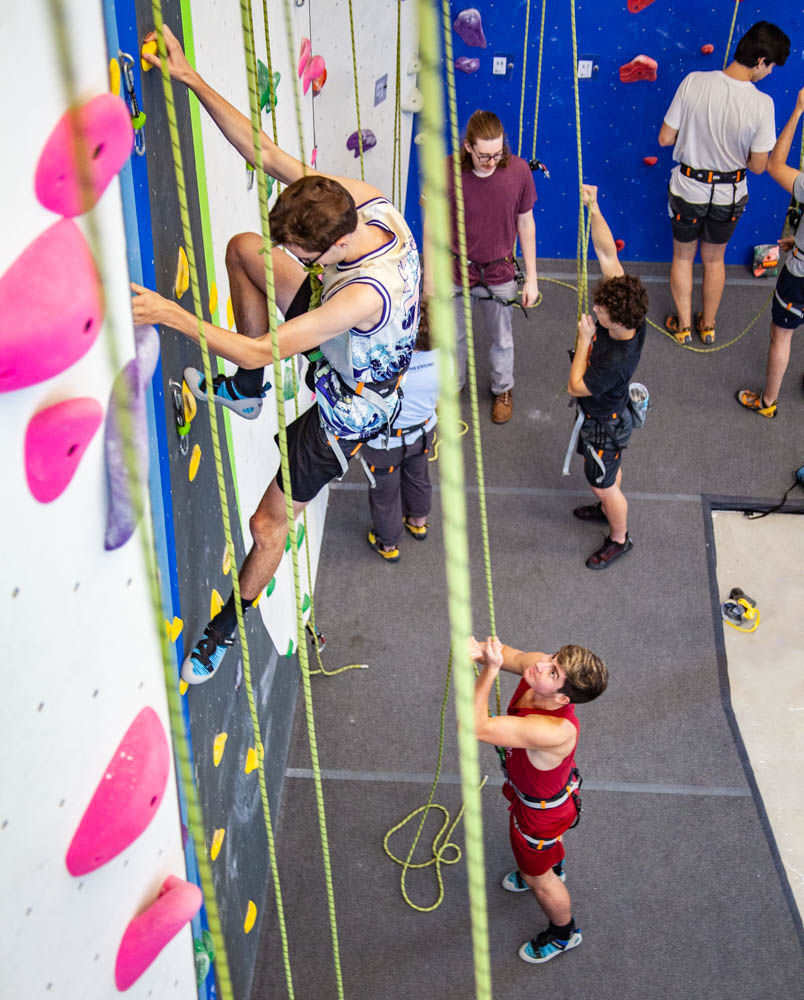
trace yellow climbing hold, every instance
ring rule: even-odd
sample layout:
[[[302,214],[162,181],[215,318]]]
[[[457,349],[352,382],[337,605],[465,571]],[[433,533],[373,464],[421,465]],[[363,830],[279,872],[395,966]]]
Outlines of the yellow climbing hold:
[[[179,692],[182,697],[187,691],[189,687],[188,683],[182,679],[180,679],[179,688]]]
[[[244,923],[244,931],[247,935],[253,928],[257,914],[257,908],[253,901],[249,900],[246,917]]]
[[[189,287],[189,266],[187,257],[184,248],[180,246],[178,255],[177,268],[174,289],[176,299],[180,300]]]
[[[252,601],[252,607],[257,607],[261,598],[262,594],[258,594],[256,598]]]
[[[116,58],[111,58],[109,65],[109,72],[110,92],[119,97],[120,91],[121,72],[119,64]]]
[[[225,835],[225,829],[219,828],[215,830],[212,841],[210,851],[210,857],[212,861],[216,860],[219,854]]]
[[[232,302],[231,297],[227,297],[226,312],[227,327],[230,329],[234,326],[234,317],[233,306]]]
[[[226,732],[221,732],[215,736],[213,744],[213,758],[214,766],[218,767],[222,759],[228,735]]]
[[[218,591],[213,588],[210,600],[210,618],[214,618],[219,613],[223,606],[223,602],[222,597]]]
[[[210,315],[213,319],[218,305],[218,297],[217,286],[215,282],[212,282],[210,287],[209,302],[209,311]]]
[[[258,755],[255,748],[248,748],[244,770],[246,774],[249,774],[257,768],[258,764]]]
[[[191,455],[188,474],[190,483],[192,482],[196,476],[200,464],[201,456],[201,448],[197,443],[194,447]]]
[[[183,630],[183,620],[175,616],[171,622],[166,619],[165,622],[166,633],[170,642],[174,643]]]
[[[185,420],[186,423],[191,423],[197,413],[197,404],[195,398],[184,380],[182,380],[182,396]]]
[[[152,64],[148,62],[142,57],[146,54],[156,55],[158,51],[157,40],[150,40],[143,44],[141,52],[141,68],[143,72],[147,72],[154,68]]]
[[[222,571],[224,575],[228,575],[230,571],[231,567],[231,561],[229,549],[227,544],[225,549],[223,558],[222,563]]]

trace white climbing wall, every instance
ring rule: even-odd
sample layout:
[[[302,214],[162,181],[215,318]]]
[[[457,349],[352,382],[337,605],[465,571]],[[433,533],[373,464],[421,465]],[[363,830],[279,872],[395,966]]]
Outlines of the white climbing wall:
[[[107,508],[102,426],[95,435],[63,496],[45,505],[34,500],[26,485],[23,444],[29,418],[44,406],[77,396],[93,396],[106,409],[114,374],[105,336],[113,324],[121,365],[134,356],[118,183],[111,183],[95,212],[102,231],[107,320],[94,346],[78,363],[43,383],[0,395],[0,464],[3,468],[2,615],[4,681],[0,720],[5,746],[0,758],[0,935],[3,941],[0,995],[5,999],[114,997],[114,967],[118,946],[129,921],[153,900],[168,874],[186,875],[172,762],[165,796],[151,824],[132,846],[95,872],[73,879],[63,861],[75,829],[122,736],[142,706],[152,705],[167,727],[163,674],[138,537],[111,554],[102,547]],[[4,111],[0,132],[3,155],[0,170],[0,275],[32,240],[58,219],[38,204],[33,191],[33,173],[42,146],[66,107],[45,2],[36,2],[10,5],[4,11],[4,35],[25,58],[4,60],[0,72]],[[100,5],[69,0],[71,38],[82,98],[107,91],[107,61]],[[183,929],[127,994],[133,998],[197,996],[190,927]]]

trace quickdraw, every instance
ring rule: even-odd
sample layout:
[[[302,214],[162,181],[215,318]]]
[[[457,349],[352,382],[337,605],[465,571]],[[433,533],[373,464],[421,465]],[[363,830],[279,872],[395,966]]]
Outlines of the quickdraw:
[[[134,58],[129,54],[119,49],[119,56],[126,97],[126,101],[131,117],[131,121],[135,136],[134,147],[137,155],[144,156],[146,149],[144,127],[146,119],[146,113],[140,109],[136,95],[133,70]]]

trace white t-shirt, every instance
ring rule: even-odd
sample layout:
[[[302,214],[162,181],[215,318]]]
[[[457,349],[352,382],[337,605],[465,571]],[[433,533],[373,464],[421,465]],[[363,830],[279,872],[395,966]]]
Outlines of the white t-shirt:
[[[665,124],[679,131],[672,156],[675,160],[695,168],[728,172],[744,169],[752,151],[762,153],[771,151],[776,141],[774,104],[770,96],[760,91],[749,81],[734,80],[722,71],[698,72],[689,73],[682,81],[664,118]],[[681,175],[677,166],[671,174],[670,191],[692,204],[709,203],[711,185]],[[712,203],[731,204],[734,194],[732,184],[716,184]],[[736,195],[737,201],[747,195],[747,182],[743,180],[737,186]]]

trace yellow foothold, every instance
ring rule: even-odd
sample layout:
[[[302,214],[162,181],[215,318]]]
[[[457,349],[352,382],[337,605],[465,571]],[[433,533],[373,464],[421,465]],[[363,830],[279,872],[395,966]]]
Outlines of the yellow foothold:
[[[214,833],[210,850],[210,857],[212,861],[216,860],[219,854],[225,835],[225,829],[221,828],[217,828]]]
[[[252,601],[252,607],[257,607],[261,598],[262,594],[258,594],[256,598]]]
[[[184,410],[184,414],[186,423],[191,423],[197,412],[197,404],[195,398],[184,380],[182,380],[182,395]]]
[[[119,64],[116,58],[111,58],[109,65],[109,72],[110,92],[115,95],[119,96],[120,92],[120,87],[121,73]]]
[[[201,448],[197,443],[193,449],[191,456],[188,475],[189,475],[189,481],[192,482],[196,476],[200,464],[201,456]]]
[[[229,549],[227,544],[225,549],[222,564],[222,571],[224,575],[228,575],[230,571],[231,567],[231,561]]]
[[[227,326],[230,330],[234,325],[234,315],[232,302],[231,297],[228,297],[226,305],[226,314]]]
[[[248,904],[246,917],[244,923],[244,931],[247,935],[253,928],[257,914],[257,908],[253,901],[249,900]]]
[[[212,282],[210,287],[209,302],[209,311],[210,315],[214,320],[214,315],[217,309],[218,301],[218,295],[216,283]]]
[[[187,691],[189,687],[188,683],[182,679],[180,679],[179,688],[179,692],[182,697]]]
[[[143,72],[147,72],[154,68],[152,64],[148,62],[142,57],[146,54],[156,55],[158,51],[157,40],[151,40],[144,43],[141,51],[141,68]]]
[[[213,588],[210,601],[210,618],[214,618],[219,613],[223,606],[223,601],[219,592]]]
[[[214,766],[218,767],[221,761],[228,736],[227,732],[221,732],[216,735],[213,744],[213,758]]]
[[[258,765],[258,755],[255,748],[248,748],[244,770],[246,774],[248,774],[255,770]]]
[[[179,247],[176,276],[174,290],[176,299],[180,300],[189,287],[189,266],[187,257],[183,247]]]
[[[168,639],[171,643],[175,643],[178,637],[181,633],[183,629],[183,620],[174,616],[172,622],[165,622]]]

